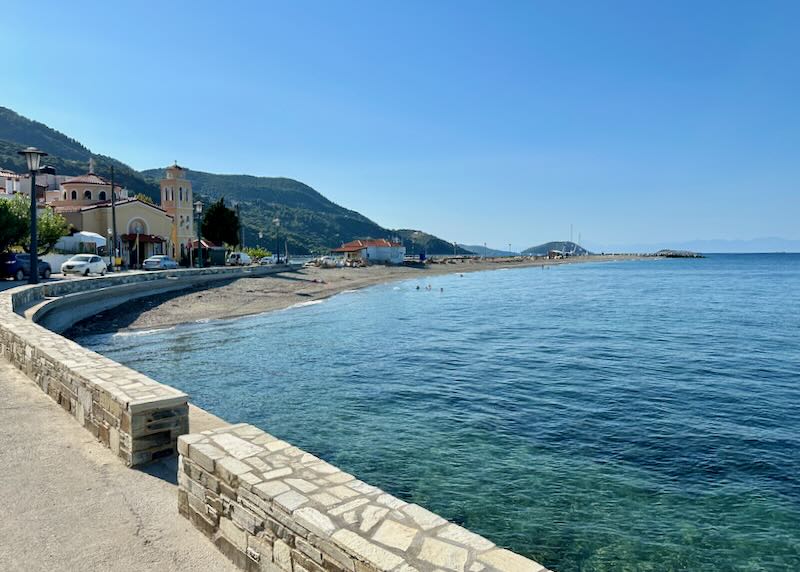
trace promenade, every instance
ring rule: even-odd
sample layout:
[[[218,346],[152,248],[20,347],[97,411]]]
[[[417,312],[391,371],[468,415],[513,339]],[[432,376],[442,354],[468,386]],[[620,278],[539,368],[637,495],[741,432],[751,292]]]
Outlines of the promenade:
[[[29,379],[0,357],[0,466],[3,470],[0,486],[0,570],[51,571],[103,571],[112,569],[136,571],[231,571],[238,570],[214,545],[177,512],[177,485],[165,479],[174,479],[174,466],[170,468],[167,461],[146,467],[146,472],[128,468]],[[215,418],[193,410],[189,417],[195,431],[215,426]]]

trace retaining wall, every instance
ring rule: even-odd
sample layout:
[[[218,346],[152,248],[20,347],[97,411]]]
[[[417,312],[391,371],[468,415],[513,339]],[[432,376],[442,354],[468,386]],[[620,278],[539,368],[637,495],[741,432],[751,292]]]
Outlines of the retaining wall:
[[[411,572],[418,571],[481,572],[543,572],[545,568],[532,560],[496,546],[490,541],[442,518],[415,504],[409,504],[365,483],[327,463],[250,425],[240,424],[198,434],[184,435],[179,438],[179,511],[214,542],[232,561],[244,570],[278,572],[368,572],[379,571]]]
[[[41,318],[50,303],[56,311],[71,313],[82,300],[113,304],[140,293],[127,287],[158,280],[147,293],[166,287],[167,280],[219,279],[268,274],[276,269],[213,268],[118,275],[29,286],[0,293],[0,355],[14,364],[128,465],[138,465],[179,450],[178,477],[178,510],[242,569],[250,571],[286,572],[545,572],[544,567],[413,504],[409,504],[359,480],[329,464],[250,425],[236,425],[189,436],[187,395],[89,350],[19,315],[38,304],[31,316]]]
[[[200,279],[227,279],[250,275],[261,275],[276,271],[271,268],[210,268],[144,273],[128,273],[103,277],[59,281],[21,287],[0,293],[0,355],[20,369],[98,439],[130,466],[143,464],[176,451],[177,436],[188,432],[188,397],[185,393],[157,382],[142,374],[91,351],[19,315],[27,308],[44,301],[43,308],[50,304],[60,305],[64,314],[71,314],[67,322],[94,308],[90,304],[78,309],[82,304],[81,293],[88,298],[100,298],[103,305],[110,307],[134,296],[150,295],[165,285],[184,280],[188,287]],[[153,286],[132,294],[128,289],[128,285],[146,283]],[[73,307],[64,307],[60,302],[72,295]]]

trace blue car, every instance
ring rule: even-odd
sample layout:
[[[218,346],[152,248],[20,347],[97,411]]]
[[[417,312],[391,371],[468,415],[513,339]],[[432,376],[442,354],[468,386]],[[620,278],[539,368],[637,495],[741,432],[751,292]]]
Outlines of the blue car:
[[[30,275],[31,267],[30,255],[22,253],[2,253],[0,256],[0,277],[5,278],[9,277],[19,281]],[[39,276],[45,279],[50,278],[52,272],[51,265],[44,261],[38,260],[38,270]]]

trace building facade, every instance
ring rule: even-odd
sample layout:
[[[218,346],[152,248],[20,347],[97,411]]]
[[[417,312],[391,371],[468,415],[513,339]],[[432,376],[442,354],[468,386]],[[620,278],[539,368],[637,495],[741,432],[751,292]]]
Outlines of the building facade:
[[[161,197],[161,205],[165,212],[173,218],[173,227],[171,237],[171,243],[173,247],[172,256],[179,260],[188,256],[188,251],[192,242],[196,237],[196,231],[194,225],[194,217],[193,196],[191,182],[186,179],[186,168],[179,166],[177,162],[165,169],[165,177],[160,181]]]
[[[405,257],[405,248],[400,242],[394,242],[384,239],[362,239],[345,243],[341,247],[331,250],[332,253],[343,254],[348,261],[358,261],[367,264],[403,264]]]

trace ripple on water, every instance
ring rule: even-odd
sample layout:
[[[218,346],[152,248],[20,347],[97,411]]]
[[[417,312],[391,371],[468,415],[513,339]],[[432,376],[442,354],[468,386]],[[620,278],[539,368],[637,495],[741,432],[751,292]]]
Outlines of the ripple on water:
[[[549,273],[534,268],[429,278],[435,292],[416,291],[416,281],[386,285],[278,312],[232,321],[190,325],[133,336],[93,336],[80,342],[189,393],[197,404],[229,420],[252,422],[407,500],[416,502],[562,572],[620,570],[800,570],[800,388],[800,345],[795,327],[800,321],[800,255],[746,256],[693,259],[562,266]],[[141,352],[145,344],[161,351]]]

